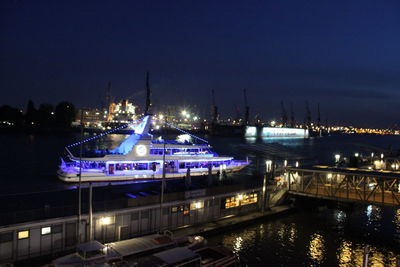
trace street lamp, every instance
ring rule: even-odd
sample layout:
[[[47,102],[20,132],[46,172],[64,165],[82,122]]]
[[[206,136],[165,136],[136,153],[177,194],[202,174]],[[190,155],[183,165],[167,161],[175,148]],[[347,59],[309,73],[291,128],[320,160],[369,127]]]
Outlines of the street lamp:
[[[269,173],[271,171],[272,167],[272,160],[267,160],[266,163],[266,172]]]
[[[340,160],[341,155],[340,154],[336,154],[335,157],[335,161],[337,164]]]

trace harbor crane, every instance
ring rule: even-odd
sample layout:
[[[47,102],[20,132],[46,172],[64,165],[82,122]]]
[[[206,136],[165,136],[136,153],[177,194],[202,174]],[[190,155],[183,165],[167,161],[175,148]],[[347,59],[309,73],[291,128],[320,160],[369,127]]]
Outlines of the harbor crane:
[[[244,95],[245,109],[244,121],[244,125],[248,125],[249,123],[249,108],[247,98],[246,89],[243,90]]]

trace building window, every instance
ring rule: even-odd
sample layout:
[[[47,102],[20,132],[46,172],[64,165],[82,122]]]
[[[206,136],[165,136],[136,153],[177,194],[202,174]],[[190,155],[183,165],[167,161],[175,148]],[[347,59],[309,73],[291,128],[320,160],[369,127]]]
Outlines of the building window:
[[[204,201],[198,201],[196,202],[192,202],[190,205],[190,210],[196,210],[204,208]]]
[[[224,202],[222,207],[226,209],[232,208],[245,205],[257,203],[258,200],[257,193],[253,193],[249,194],[241,194],[234,196],[226,198]]]
[[[60,233],[61,233],[63,229],[63,225],[61,224],[57,225],[52,226],[52,230],[51,228],[53,234]]]
[[[41,235],[46,235],[51,234],[51,230],[52,230],[50,226],[48,227],[42,227],[41,230]]]
[[[171,208],[171,212],[174,213],[183,212],[184,210],[184,206],[182,205],[178,205],[180,206],[175,206]]]
[[[9,233],[4,233],[0,234],[0,243],[4,243],[13,241],[13,232],[7,232]]]
[[[190,215],[190,208],[189,204],[185,204],[184,206],[183,215]]]
[[[24,239],[29,238],[29,230],[25,230],[23,231],[19,231],[18,234],[18,239]]]

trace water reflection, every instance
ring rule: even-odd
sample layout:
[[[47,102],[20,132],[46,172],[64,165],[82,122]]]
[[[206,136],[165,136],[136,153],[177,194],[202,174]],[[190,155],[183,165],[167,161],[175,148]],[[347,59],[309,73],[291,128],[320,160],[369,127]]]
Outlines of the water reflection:
[[[256,137],[246,137],[245,139],[246,143],[251,144],[252,144],[256,143],[257,139]]]
[[[235,254],[238,254],[242,252],[242,250],[255,245],[256,240],[255,242],[257,232],[255,228],[251,228],[251,229],[244,231],[238,235],[233,235],[225,236],[222,241],[223,245],[232,249]]]
[[[349,241],[343,241],[339,248],[338,249],[338,265],[341,266],[349,266],[352,260],[353,252],[351,246],[352,248],[352,243]]]
[[[367,216],[366,226],[372,226],[374,231],[378,231],[381,225],[380,221],[382,220],[382,212],[380,207],[374,205],[370,205],[366,207],[365,213]]]
[[[237,236],[239,237],[236,237],[234,242],[233,245],[233,249],[234,253],[239,253],[241,251],[243,243],[243,238],[241,236]]]
[[[338,210],[336,210],[334,216],[335,214],[336,221],[340,224],[344,223],[346,220],[347,215],[346,214],[344,211]]]
[[[296,226],[295,224],[291,224],[291,226],[289,230],[289,236],[288,240],[293,246],[297,238],[297,231]]]
[[[287,138],[269,137],[265,137],[261,139],[262,143],[267,143],[265,144],[272,143],[277,143],[286,146],[302,146],[308,143],[309,143],[309,139],[299,138]]]
[[[323,262],[324,258],[325,251],[324,242],[325,242],[323,236],[319,234],[315,233],[311,236],[311,240],[309,246],[309,250],[308,254],[311,260],[318,264],[320,264]]]
[[[343,241],[338,249],[337,257],[338,261],[338,266],[363,266],[364,254],[365,244],[358,244],[356,245],[349,241]],[[391,252],[385,252],[378,248],[370,245],[369,249],[368,266],[396,266],[396,255]]]

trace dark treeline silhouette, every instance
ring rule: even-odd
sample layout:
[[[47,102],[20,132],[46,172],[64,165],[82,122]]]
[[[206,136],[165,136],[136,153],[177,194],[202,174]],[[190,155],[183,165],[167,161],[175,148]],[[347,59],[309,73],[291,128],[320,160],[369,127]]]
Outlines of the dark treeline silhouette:
[[[0,127],[3,128],[35,129],[45,129],[58,128],[67,129],[71,127],[71,123],[75,118],[76,113],[74,105],[69,102],[63,101],[59,103],[54,107],[52,104],[44,103],[40,104],[38,108],[36,108],[34,102],[29,99],[25,112],[19,109],[6,105],[0,106]]]

